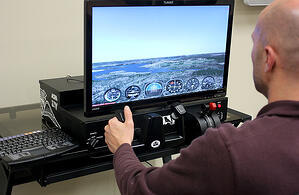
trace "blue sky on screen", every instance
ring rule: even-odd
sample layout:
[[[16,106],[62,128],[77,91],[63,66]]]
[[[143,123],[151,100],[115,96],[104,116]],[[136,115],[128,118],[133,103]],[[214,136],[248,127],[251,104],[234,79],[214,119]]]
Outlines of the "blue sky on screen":
[[[121,61],[126,60],[161,57],[185,55],[208,53],[212,53],[225,52],[228,21],[229,10],[228,6],[151,6],[147,7],[99,7],[93,8],[93,27],[92,31],[93,35],[92,39],[93,43],[93,63],[98,62]]]

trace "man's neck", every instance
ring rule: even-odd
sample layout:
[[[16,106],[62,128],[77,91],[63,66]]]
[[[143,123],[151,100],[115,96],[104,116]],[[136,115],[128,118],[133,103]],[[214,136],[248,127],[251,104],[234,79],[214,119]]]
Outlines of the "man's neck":
[[[288,100],[299,101],[299,78],[298,79],[290,78],[286,78],[284,79],[278,79],[270,83],[272,84],[269,85],[268,96],[268,101],[269,103],[277,101],[286,100]]]

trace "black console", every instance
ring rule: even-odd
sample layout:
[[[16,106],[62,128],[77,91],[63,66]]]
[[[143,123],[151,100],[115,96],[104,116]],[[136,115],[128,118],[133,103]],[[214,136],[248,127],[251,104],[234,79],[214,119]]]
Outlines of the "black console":
[[[227,111],[227,97],[215,97],[209,99],[181,102],[176,102],[169,104],[161,104],[148,108],[133,110],[133,118],[135,126],[134,140],[132,144],[135,150],[144,152],[149,151],[172,147],[180,145],[186,141],[189,142],[195,138],[203,134],[207,128],[217,126],[226,119]],[[41,92],[42,112],[43,118],[57,126],[65,130],[82,144],[87,146],[91,149],[95,149],[98,151],[108,152],[108,148],[105,142],[104,133],[104,128],[110,118],[117,117],[120,121],[124,118],[121,110],[93,117],[85,117],[84,110],[82,102],[83,92],[82,76],[72,78],[66,77],[67,78],[50,79],[40,81]],[[66,104],[65,98],[72,99],[72,104]]]
[[[139,110],[133,113],[133,118],[135,126],[135,131],[133,145],[134,148],[144,148],[151,150],[166,147],[171,147],[183,143],[184,139],[183,122],[183,118],[181,117],[175,120],[171,118],[171,110],[168,108],[161,109],[156,108],[149,110]],[[107,151],[108,149],[104,139],[104,126],[107,125],[109,119],[113,118],[115,114],[109,114],[101,116],[91,117],[85,117],[83,113],[83,106],[74,106],[72,107],[61,108],[61,113],[62,119],[60,122],[63,127],[69,131],[69,133],[79,140],[83,144],[87,145],[91,148],[99,150]]]

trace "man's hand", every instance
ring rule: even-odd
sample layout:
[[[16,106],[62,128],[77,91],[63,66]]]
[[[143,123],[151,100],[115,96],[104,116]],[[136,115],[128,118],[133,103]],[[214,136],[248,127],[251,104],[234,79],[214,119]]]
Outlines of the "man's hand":
[[[124,110],[125,122],[123,123],[121,122],[115,117],[109,120],[107,125],[104,127],[105,131],[105,141],[107,144],[109,149],[113,154],[117,150],[119,146],[125,143],[131,144],[133,140],[134,132],[134,124],[131,109],[127,106],[125,106]]]

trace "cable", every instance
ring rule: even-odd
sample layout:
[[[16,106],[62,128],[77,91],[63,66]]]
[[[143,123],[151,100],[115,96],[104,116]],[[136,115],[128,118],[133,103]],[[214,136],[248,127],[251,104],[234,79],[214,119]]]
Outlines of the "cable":
[[[72,76],[70,75],[68,75],[66,76],[67,82],[74,81],[83,83],[84,81],[77,79],[72,78]]]

